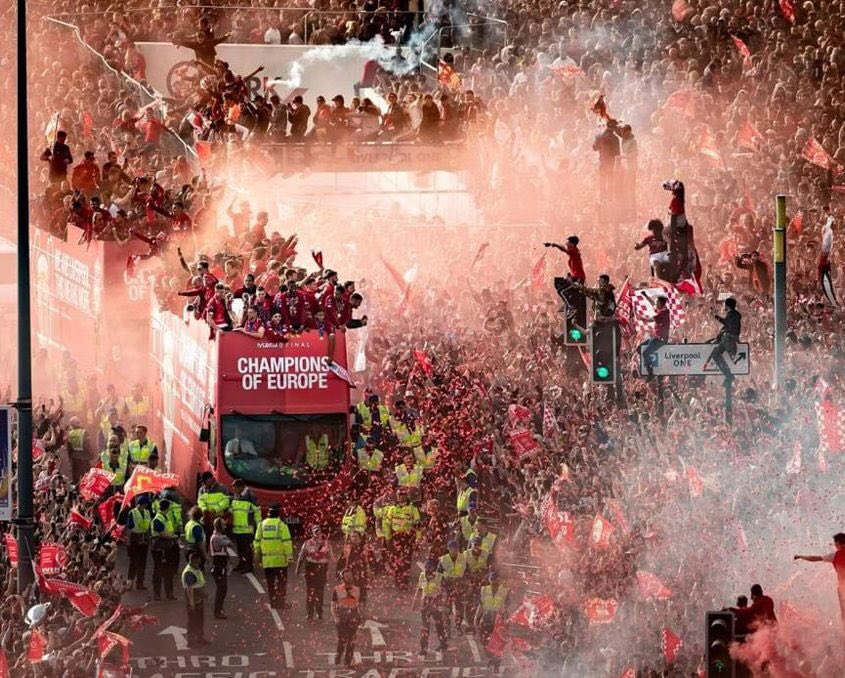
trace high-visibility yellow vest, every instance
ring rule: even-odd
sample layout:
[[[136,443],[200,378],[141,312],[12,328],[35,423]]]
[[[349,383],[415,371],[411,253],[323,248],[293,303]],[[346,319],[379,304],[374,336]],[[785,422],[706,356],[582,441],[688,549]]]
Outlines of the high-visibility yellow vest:
[[[103,469],[114,473],[114,477],[112,483],[113,486],[118,486],[122,487],[125,483],[128,460],[128,453],[121,449],[118,459],[119,467],[114,470],[111,466],[109,451],[106,449],[101,452],[100,457]]]
[[[373,505],[373,510],[375,526],[375,533],[378,538],[384,538],[384,521],[388,511],[393,505],[391,504],[381,506]]]
[[[482,610],[486,612],[499,612],[503,611],[509,589],[503,585],[499,585],[494,594],[492,585],[487,585],[482,587],[481,592],[481,602]]]
[[[425,600],[440,594],[442,587],[442,583],[443,577],[441,573],[436,572],[433,579],[428,579],[424,573],[420,574],[418,586],[422,593],[422,599]]]
[[[141,401],[137,401],[131,396],[124,398],[125,410],[128,412],[130,423],[134,423],[145,418],[149,411],[150,407],[149,399],[143,395]]]
[[[205,578],[202,570],[194,568],[189,564],[187,564],[182,573],[182,584],[185,589],[191,588],[196,589],[205,587]],[[189,573],[193,574],[196,580],[193,585],[188,585],[186,581],[187,575]]]
[[[422,442],[422,431],[421,426],[417,424],[413,431],[401,420],[393,418],[391,422],[392,429],[397,436],[401,445],[413,448],[421,446]]]
[[[184,535],[185,541],[189,544],[193,544],[197,543],[193,535],[193,528],[199,526],[202,530],[202,524],[192,519],[189,520],[185,526]],[[203,533],[202,544],[205,540],[205,534],[203,529]]]
[[[142,464],[146,465],[152,451],[155,447],[155,444],[150,440],[148,438],[142,446],[138,439],[132,439],[128,445],[128,452],[133,464]]]
[[[210,512],[217,516],[222,515],[229,507],[229,497],[219,486],[215,486],[210,492],[204,487],[200,488],[197,501],[197,505],[205,512]]]
[[[404,464],[400,464],[395,467],[395,473],[400,487],[420,488],[422,476],[422,469],[416,464],[409,472]]]
[[[441,557],[439,561],[444,577],[448,579],[456,579],[464,576],[467,564],[466,559],[463,553],[459,553],[456,559],[453,561],[451,554],[447,553]]]
[[[372,427],[373,421],[372,413],[369,407],[365,402],[360,402],[356,408],[358,413],[362,421],[362,425],[365,429],[369,429]],[[383,405],[379,405],[377,408],[379,415],[379,422],[382,426],[387,425],[390,421],[390,415],[387,407]]]
[[[231,500],[230,508],[232,515],[232,530],[234,534],[253,534],[255,526],[261,521],[261,508],[251,501],[237,497]],[[253,518],[252,525],[249,517]]]
[[[374,449],[372,453],[368,453],[365,447],[361,447],[357,449],[357,456],[359,468],[372,472],[377,472],[381,470],[384,455],[382,451],[378,449]]]
[[[160,511],[157,511],[151,523],[151,533],[153,537],[166,536],[164,537],[174,536],[176,532],[172,521],[168,514],[165,514]],[[154,529],[156,526],[163,527],[162,531],[158,532]]]
[[[83,428],[79,427],[68,430],[68,444],[72,453],[80,454],[84,452],[85,431]]]
[[[481,549],[489,554],[494,548],[497,537],[497,535],[489,531],[481,540]]]
[[[395,505],[386,510],[384,521],[384,536],[389,539],[393,534],[403,534],[411,531],[416,523],[420,521],[420,515],[416,506],[410,505],[399,506]]]
[[[476,492],[475,488],[466,487],[457,494],[456,507],[459,512],[468,512],[470,503],[473,494]]]
[[[414,457],[423,470],[431,470],[436,464],[437,458],[439,453],[437,447],[430,447],[427,452],[424,447],[419,446],[414,448]]]
[[[173,529],[174,534],[181,532],[183,523],[182,518],[182,507],[177,501],[171,501],[170,506],[165,514],[163,514],[169,521]],[[152,505],[154,515],[159,513],[159,508],[160,500],[155,498]]]
[[[366,531],[366,515],[363,509],[359,505],[351,508],[347,509],[342,519],[341,529],[344,536],[347,536],[353,532],[357,532],[363,535]]]
[[[465,541],[469,541],[475,532],[475,521],[471,521],[469,515],[463,516],[460,520],[461,533]]]
[[[481,550],[477,558],[471,549],[467,549],[464,553],[466,561],[467,569],[470,574],[476,575],[482,573],[488,569],[489,552]]]
[[[129,512],[133,522],[132,533],[145,534],[150,532],[151,524],[151,518],[150,513],[148,510],[135,507]]]
[[[310,436],[306,436],[306,462],[308,466],[314,469],[322,469],[329,465],[329,447],[327,434],[322,434],[319,439],[319,442],[315,442]]]
[[[278,517],[265,518],[258,526],[255,535],[255,545],[263,568],[280,568],[287,567],[293,555],[292,543],[288,526]]]

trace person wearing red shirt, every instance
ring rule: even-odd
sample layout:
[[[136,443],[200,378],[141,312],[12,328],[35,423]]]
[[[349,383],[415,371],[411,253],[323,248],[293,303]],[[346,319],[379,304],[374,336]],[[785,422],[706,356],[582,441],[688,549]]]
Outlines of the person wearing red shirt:
[[[256,283],[266,289],[269,294],[274,294],[280,289],[281,281],[280,272],[282,264],[278,261],[271,259],[268,263],[267,269],[264,273],[256,274]]]
[[[213,329],[224,331],[228,331],[232,329],[233,325],[225,286],[221,283],[218,283],[215,288],[215,292],[214,296],[208,304],[206,311],[206,316],[209,323]]]
[[[266,330],[264,324],[258,316],[257,309],[253,306],[246,308],[246,316],[241,326],[237,327],[234,331],[243,333],[253,338],[260,339],[264,337]]]
[[[259,317],[263,322],[268,323],[271,319],[275,312],[281,313],[281,309],[275,309],[273,301],[262,286],[257,286],[253,304],[256,308]]]
[[[809,562],[825,562],[833,565],[837,580],[837,590],[843,626],[843,630],[845,630],[845,533],[838,533],[833,536],[834,551],[823,556],[813,555],[795,555],[793,560],[803,560]]]
[[[653,319],[652,336],[640,345],[643,361],[646,365],[649,380],[654,377],[653,370],[655,365],[654,354],[669,341],[670,319],[670,312],[667,306],[667,298],[663,296],[658,296],[655,301],[655,305],[656,311]]]
[[[98,190],[101,184],[101,174],[99,166],[95,163],[95,155],[93,151],[86,151],[84,155],[84,160],[73,168],[71,179],[72,187],[76,190],[82,191],[89,196],[94,192]]]
[[[170,218],[171,228],[172,232],[190,232],[192,229],[192,221],[190,216],[185,211],[183,202],[176,202],[173,206],[173,211],[169,214]]]
[[[307,322],[306,329],[317,332],[321,341],[325,338],[328,340],[327,347],[327,354],[331,359],[334,355],[335,337],[335,332],[334,327],[331,322],[327,320],[325,309],[319,307],[314,314]]]
[[[308,300],[305,294],[297,288],[295,281],[291,280],[288,282],[286,291],[278,293],[274,300],[274,309],[280,311],[286,324],[295,332],[301,332],[305,326],[307,320]]]
[[[344,294],[343,288],[339,286],[334,288],[334,295],[330,297],[324,296],[321,300],[321,307],[325,310],[327,318],[332,325],[343,330],[350,319],[352,315],[352,310],[350,305]]]
[[[544,243],[544,247],[553,247],[563,252],[568,255],[569,276],[571,280],[584,284],[586,281],[586,275],[583,266],[582,258],[578,245],[580,241],[578,237],[573,235],[568,237],[564,246],[554,243],[548,242]]]
[[[761,626],[769,624],[776,624],[777,620],[774,609],[774,602],[772,598],[763,594],[763,590],[760,584],[756,584],[751,587],[752,606],[744,608],[729,608],[735,615],[740,623],[744,624],[752,632],[758,630]]]
[[[266,326],[266,330],[265,337],[271,341],[283,343],[288,341],[288,328],[284,323],[282,313],[278,311],[272,314],[272,316],[269,322]]]

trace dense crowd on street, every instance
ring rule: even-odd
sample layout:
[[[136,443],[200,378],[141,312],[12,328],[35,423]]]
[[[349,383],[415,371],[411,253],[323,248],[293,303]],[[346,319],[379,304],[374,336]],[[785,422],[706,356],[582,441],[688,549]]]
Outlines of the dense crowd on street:
[[[478,10],[505,18],[513,31],[511,44],[478,52],[456,50],[442,82],[392,73],[384,63],[373,82],[389,107],[380,111],[371,100],[281,104],[249,94],[240,75],[213,59],[218,40],[292,44],[307,43],[336,44],[350,37],[401,40],[402,17],[364,3],[333,23],[304,9],[206,15],[182,7],[175,31],[167,11],[156,10],[143,27],[115,9],[80,26],[84,37],[114,66],[143,81],[145,64],[132,41],[167,38],[192,47],[207,71],[188,101],[167,104],[131,89],[78,46],[68,45],[68,60],[36,48],[30,66],[33,100],[58,103],[32,110],[38,177],[34,220],[39,227],[84,246],[96,238],[124,245],[128,274],[154,270],[158,302],[171,311],[209,320],[215,330],[240,329],[254,336],[367,325],[365,380],[400,434],[384,445],[387,460],[377,469],[387,484],[406,485],[422,531],[418,545],[408,535],[384,549],[404,563],[415,549],[433,560],[422,577],[435,580],[452,541],[469,553],[474,533],[461,530],[461,491],[475,489],[474,508],[493,514],[500,535],[495,572],[513,590],[551,601],[543,618],[522,624],[508,653],[531,668],[564,668],[566,675],[620,675],[628,667],[688,676],[702,661],[702,612],[728,606],[758,580],[777,603],[781,627],[801,633],[810,620],[837,619],[835,599],[799,573],[791,553],[817,549],[843,527],[830,522],[843,501],[841,450],[828,450],[818,431],[817,404],[845,392],[841,312],[821,286],[829,215],[839,236],[845,147],[843,52],[836,42],[845,16],[841,3],[784,3],[637,3],[480,3]],[[630,364],[638,338],[626,338],[623,350],[624,408],[587,384],[582,353],[560,342],[562,320],[551,277],[574,273],[572,256],[542,247],[576,234],[588,285],[607,273],[620,301],[624,281],[647,288],[656,249],[637,251],[645,222],[658,217],[670,225],[662,181],[680,177],[687,187],[686,208],[702,267],[701,294],[677,296],[687,316],[671,326],[670,341],[707,341],[717,336],[724,299],[735,298],[743,319],[741,340],[751,345],[752,375],[736,381],[732,424],[726,424],[721,381],[676,380],[667,385],[666,417],[658,416],[656,381],[645,381]],[[485,227],[398,217],[382,211],[294,203],[284,224],[255,196],[229,192],[213,160],[200,172],[181,146],[252,134],[333,141],[350,138],[447,140],[466,136],[476,149],[470,183]],[[69,557],[61,576],[99,593],[96,613],[86,616],[64,597],[17,590],[6,558],[2,647],[11,666],[23,671],[36,629],[44,629],[46,663],[55,675],[91,675],[101,631],[129,584],[115,570],[115,536],[93,503],[78,496],[72,455],[62,456],[71,422],[51,406],[38,413],[43,452],[36,462],[38,528],[42,541],[59,543]],[[789,194],[787,380],[781,392],[772,391],[771,371],[773,194]],[[144,442],[143,431],[116,431],[92,384],[89,407],[77,408],[91,438],[86,461],[109,465],[112,446],[124,481],[132,471],[121,447]],[[821,641],[805,651],[776,639],[756,660],[783,670],[836,653],[836,636],[816,631]],[[382,546],[397,497],[378,497],[366,510],[366,541]],[[326,268],[319,252],[306,264],[297,239],[330,233]],[[380,445],[361,409],[356,464]],[[59,27],[38,23],[34,43],[69,40]],[[207,549],[213,547],[214,518],[234,513],[202,507]],[[27,628],[23,617],[34,603],[52,601],[43,619]],[[302,565],[319,583],[320,543]],[[45,14],[74,9],[71,2],[36,3]],[[13,109],[10,98],[0,104],[0,120],[11,130]],[[0,175],[4,189],[14,186],[9,156]],[[72,512],[98,525],[98,536],[78,526]],[[474,614],[449,600],[457,624]],[[192,563],[187,589],[197,585],[201,563]],[[427,440],[407,442],[418,420]],[[293,552],[267,554],[292,564]],[[375,243],[361,243],[361,234],[378,232]],[[527,430],[528,451],[514,442]],[[137,424],[121,404],[115,414]],[[67,382],[54,385],[69,403]],[[11,68],[0,79],[11,92]],[[509,612],[522,601],[511,594]]]

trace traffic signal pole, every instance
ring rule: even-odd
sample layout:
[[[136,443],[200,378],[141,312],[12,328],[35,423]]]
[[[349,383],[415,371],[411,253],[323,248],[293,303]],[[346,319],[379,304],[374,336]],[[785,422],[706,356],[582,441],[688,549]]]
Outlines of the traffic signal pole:
[[[19,551],[19,562],[17,570],[18,593],[22,594],[26,587],[33,581],[32,558],[34,549],[32,442],[31,330],[30,321],[30,268],[29,251],[28,110],[26,1],[18,0],[17,5],[17,135],[18,221],[17,225],[18,305],[18,398],[14,405],[18,413],[17,430],[17,514],[15,522],[17,526]]]
[[[776,219],[773,237],[774,291],[774,380],[779,398],[782,394],[784,383],[784,360],[785,340],[787,329],[786,286],[787,282],[786,243],[786,195],[777,195],[776,200]]]

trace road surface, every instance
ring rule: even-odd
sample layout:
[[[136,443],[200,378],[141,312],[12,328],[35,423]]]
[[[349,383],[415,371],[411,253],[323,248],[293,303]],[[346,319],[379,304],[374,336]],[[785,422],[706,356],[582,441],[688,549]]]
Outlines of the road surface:
[[[488,667],[488,658],[480,642],[471,635],[453,635],[449,642],[450,649],[443,653],[431,651],[424,657],[418,656],[420,623],[419,613],[411,610],[411,594],[398,592],[389,579],[380,576],[370,594],[369,619],[359,631],[355,656],[360,665],[348,669],[334,664],[336,636],[329,609],[331,588],[334,584],[334,569],[332,565],[326,592],[324,620],[312,623],[306,622],[304,582],[289,569],[288,600],[291,608],[280,613],[269,609],[262,571],[258,570],[254,575],[231,574],[225,608],[228,620],[213,619],[214,582],[208,576],[206,608],[206,636],[212,643],[204,649],[189,649],[184,635],[186,620],[184,599],[180,583],[176,584],[177,601],[150,601],[146,611],[159,619],[160,624],[146,626],[131,635],[133,678],[385,678],[479,678],[514,675],[507,667],[496,669]],[[147,562],[147,591],[132,591],[124,596],[125,605],[139,605],[149,601],[151,565]],[[429,647],[437,647],[436,633],[433,627]],[[415,566],[411,580],[416,581],[420,570]],[[125,553],[119,566],[126,571]]]

